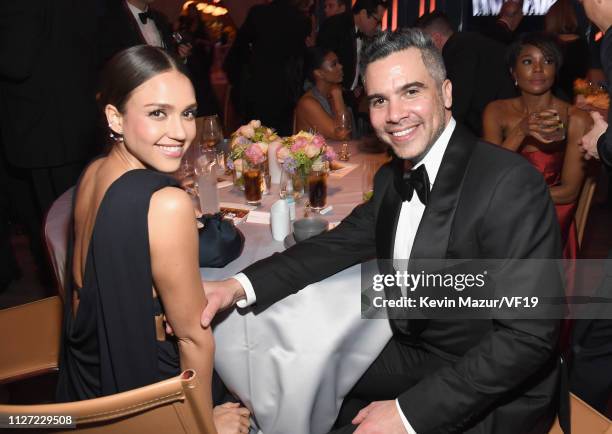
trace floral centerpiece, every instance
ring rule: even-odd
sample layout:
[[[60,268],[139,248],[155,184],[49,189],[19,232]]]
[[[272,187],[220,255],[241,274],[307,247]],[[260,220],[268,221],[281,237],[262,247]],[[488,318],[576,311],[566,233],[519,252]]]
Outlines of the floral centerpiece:
[[[279,136],[275,133],[273,129],[263,126],[259,120],[251,120],[248,124],[244,125],[239,128],[232,134],[230,144],[231,148],[228,163],[228,168],[234,171],[235,176],[234,180],[237,185],[242,185],[242,173],[245,169],[244,165],[263,165],[267,160],[268,147],[274,142],[280,142]]]
[[[281,164],[283,170],[293,176],[293,184],[294,190],[303,192],[306,178],[315,164],[321,165],[326,162],[330,162],[336,159],[336,154],[333,148],[328,146],[325,139],[322,135],[300,131],[295,135],[285,138],[282,145],[277,151],[277,159]]]

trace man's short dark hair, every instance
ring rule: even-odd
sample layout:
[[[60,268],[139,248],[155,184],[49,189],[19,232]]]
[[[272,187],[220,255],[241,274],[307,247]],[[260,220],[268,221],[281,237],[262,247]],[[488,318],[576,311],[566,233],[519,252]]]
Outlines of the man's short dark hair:
[[[455,30],[453,25],[446,14],[443,11],[436,11],[426,14],[417,19],[415,23],[415,27],[431,32],[436,32],[441,34],[445,36],[449,36],[456,31]]]
[[[563,62],[563,56],[555,35],[544,32],[534,32],[523,34],[508,48],[506,55],[507,63],[510,69],[514,69],[519,56],[522,49],[528,45],[536,47],[542,52],[544,56],[554,60],[556,72],[558,72]]]
[[[420,51],[424,65],[432,77],[438,85],[442,84],[446,78],[446,71],[443,59],[430,37],[425,34],[422,30],[414,28],[404,28],[393,32],[388,30],[377,33],[365,46],[361,53],[360,70],[364,77],[367,66],[371,63],[389,56],[392,54],[412,48],[416,48]]]
[[[386,1],[382,0],[356,0],[356,1],[352,8],[352,11],[354,15],[358,14],[362,10],[366,10],[368,16],[370,16],[377,13],[378,6],[383,6],[386,10],[387,6]]]

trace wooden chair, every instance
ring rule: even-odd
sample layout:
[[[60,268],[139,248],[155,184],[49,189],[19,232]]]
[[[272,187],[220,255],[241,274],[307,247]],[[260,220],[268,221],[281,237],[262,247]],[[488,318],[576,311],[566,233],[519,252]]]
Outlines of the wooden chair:
[[[612,422],[592,408],[574,394],[570,394],[571,422],[571,430],[572,434],[612,434]],[[548,434],[564,434],[556,420],[555,423]]]
[[[55,404],[29,405],[0,405],[0,416],[14,415],[70,415],[77,428],[67,428],[57,431],[61,433],[115,434],[183,433],[215,434],[214,421],[205,419],[201,410],[204,406],[204,393],[194,370],[187,370],[176,377],[137,389],[109,396],[76,402]]]
[[[60,345],[62,330],[62,319],[63,305],[60,296],[55,296],[7,309],[0,310],[0,339],[0,348],[2,348],[2,357],[0,357],[0,384],[5,384],[48,373],[56,372],[58,368]]]
[[[56,404],[26,405],[0,405],[0,418],[6,420],[7,415],[71,415],[77,426],[59,432],[147,434],[152,432],[169,433],[190,433],[215,434],[214,421],[205,419],[201,410],[205,405],[204,398],[207,391],[203,390],[194,370],[188,370],[176,377],[144,387],[110,396],[77,402]],[[58,371],[62,324],[63,303],[58,295],[45,299],[11,308],[0,310],[0,331],[0,347],[3,351],[0,361],[0,384],[5,384],[44,374]]]
[[[578,242],[579,249],[582,245],[583,237],[592,201],[596,187],[596,179],[589,175],[585,180],[580,194],[574,218],[576,223]]]

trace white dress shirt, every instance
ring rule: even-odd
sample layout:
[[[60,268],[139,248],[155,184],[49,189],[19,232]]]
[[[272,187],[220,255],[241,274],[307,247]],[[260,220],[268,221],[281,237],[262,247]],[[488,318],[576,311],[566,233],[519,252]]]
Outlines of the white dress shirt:
[[[406,201],[402,203],[395,236],[393,260],[402,260],[405,265],[410,257],[414,241],[425,207],[415,193],[410,201]],[[421,160],[414,168],[425,165],[432,190],[446,149],[456,125],[455,121],[452,117],[440,136]],[[237,302],[238,306],[242,308],[253,304],[256,300],[254,289],[248,277],[241,272],[233,277],[242,285],[247,298]],[[417,434],[410,424],[401,410],[398,400],[396,399],[396,406],[408,434]]]
[[[134,16],[135,19],[144,38],[148,45],[159,47],[164,47],[160,32],[155,23],[152,19],[147,19],[146,25],[145,23],[144,25],[137,14],[145,12],[149,9],[141,10],[130,3],[126,1],[126,3],[129,9]]]

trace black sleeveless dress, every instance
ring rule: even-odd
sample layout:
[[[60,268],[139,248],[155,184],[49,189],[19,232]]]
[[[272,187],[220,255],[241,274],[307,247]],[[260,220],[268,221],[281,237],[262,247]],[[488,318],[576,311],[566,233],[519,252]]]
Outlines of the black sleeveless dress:
[[[76,401],[113,394],[148,385],[179,374],[180,368],[176,340],[157,341],[154,316],[163,313],[163,308],[152,292],[153,284],[148,234],[148,213],[151,196],[155,191],[168,186],[179,186],[173,178],[150,170],[140,169],[126,172],[109,187],[99,207],[87,255],[79,305],[76,317],[72,316],[72,294],[73,290],[72,265],[73,233],[69,243],[63,338],[57,394],[58,402]]]

